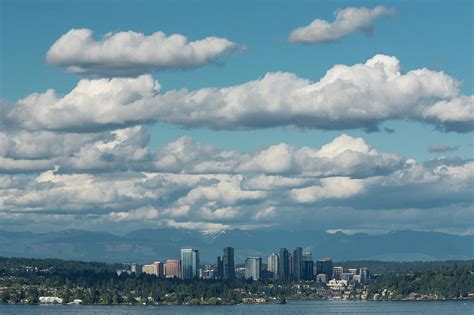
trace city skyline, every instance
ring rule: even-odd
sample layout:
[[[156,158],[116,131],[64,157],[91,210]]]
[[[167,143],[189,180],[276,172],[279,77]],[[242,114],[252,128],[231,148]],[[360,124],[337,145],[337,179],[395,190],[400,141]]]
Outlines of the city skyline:
[[[235,262],[233,247],[223,247],[223,256],[217,256],[215,263],[200,264],[200,254],[199,249],[191,248],[181,248],[181,259],[167,259],[165,264],[157,260],[151,264],[144,264],[140,269],[137,263],[127,263],[129,270],[117,270],[118,275],[125,273],[138,275],[142,273],[153,275],[159,278],[174,278],[187,280],[196,279],[218,280],[231,281],[237,278],[256,281],[260,280],[275,281],[314,282],[327,285],[338,290],[344,289],[351,283],[365,284],[370,278],[368,267],[354,268],[345,268],[334,264],[331,258],[321,258],[314,261],[312,252],[306,251],[297,246],[291,255],[287,248],[281,248],[279,254],[273,253],[266,258],[267,263],[263,263],[262,257],[258,256],[247,257],[239,263]]]

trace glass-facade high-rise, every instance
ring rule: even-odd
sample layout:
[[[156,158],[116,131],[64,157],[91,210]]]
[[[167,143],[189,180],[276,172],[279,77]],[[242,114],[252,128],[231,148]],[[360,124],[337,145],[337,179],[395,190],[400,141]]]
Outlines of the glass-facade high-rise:
[[[183,279],[192,279],[199,276],[200,260],[199,254],[199,250],[195,249],[188,248],[186,249],[181,249],[181,266],[182,270],[181,274]]]
[[[219,255],[217,258],[217,269],[216,278],[218,279],[222,279],[223,277],[223,261],[221,257]]]
[[[230,247],[225,247],[223,253],[223,279],[234,279],[235,277],[234,253],[234,248]]]
[[[287,249],[286,248],[282,248],[280,249],[279,258],[278,277],[280,279],[284,280],[288,280],[289,278],[290,273],[289,264],[289,253]]]
[[[260,257],[250,257],[246,259],[245,264],[245,278],[248,279],[259,280],[260,278],[261,265],[262,265]]]
[[[278,278],[279,257],[277,253],[271,253],[273,254],[269,256],[267,262],[267,270],[270,272],[272,272],[272,277],[274,278]]]
[[[292,257],[292,278],[298,281],[302,280],[303,251],[301,247],[297,247],[294,251]]]
[[[302,259],[302,270],[301,279],[309,281],[310,280],[314,280],[314,264],[311,252],[303,252]]]

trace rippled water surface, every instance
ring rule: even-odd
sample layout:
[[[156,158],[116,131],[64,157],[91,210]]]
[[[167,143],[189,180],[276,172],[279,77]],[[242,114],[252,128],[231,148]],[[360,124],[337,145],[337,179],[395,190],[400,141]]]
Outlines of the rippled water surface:
[[[434,314],[474,314],[474,301],[427,301],[405,302],[383,302],[361,301],[290,301],[284,305],[273,304],[255,305],[211,306],[113,306],[59,305],[0,305],[0,314],[88,314],[92,315],[105,314],[199,314],[271,314],[275,315],[298,314]]]

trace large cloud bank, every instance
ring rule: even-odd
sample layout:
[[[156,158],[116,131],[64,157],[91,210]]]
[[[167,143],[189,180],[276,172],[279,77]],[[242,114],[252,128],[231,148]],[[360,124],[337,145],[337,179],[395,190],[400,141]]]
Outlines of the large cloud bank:
[[[1,227],[16,224],[70,227],[102,227],[126,229],[135,226],[168,226],[217,230],[234,227],[278,226],[282,224],[304,228],[348,228],[371,229],[410,228],[412,223],[406,217],[421,223],[420,228],[436,223],[438,228],[451,227],[465,232],[472,217],[471,210],[474,179],[474,165],[472,161],[457,159],[438,159],[421,164],[398,155],[378,151],[361,139],[343,134],[320,148],[308,147],[299,148],[283,143],[263,148],[251,153],[219,150],[210,145],[199,143],[188,137],[182,137],[156,151],[148,148],[149,135],[143,125],[127,128],[88,134],[21,131],[0,136],[0,207]]]
[[[466,132],[474,129],[474,97],[459,94],[459,82],[447,74],[423,68],[402,72],[398,58],[384,55],[376,55],[362,64],[333,66],[318,82],[312,82],[290,73],[268,73],[256,80],[239,85],[223,88],[207,88],[191,91],[185,89],[162,92],[160,84],[149,75],[143,75],[136,78],[82,79],[73,90],[61,97],[53,90],[32,94],[16,103],[5,116],[16,124],[28,130],[41,130],[88,131],[130,126],[147,122],[166,122],[188,127],[206,127],[214,129],[255,129],[280,126],[292,126],[317,129],[361,129],[375,131],[383,121],[397,119],[407,119],[424,122],[446,131]]]

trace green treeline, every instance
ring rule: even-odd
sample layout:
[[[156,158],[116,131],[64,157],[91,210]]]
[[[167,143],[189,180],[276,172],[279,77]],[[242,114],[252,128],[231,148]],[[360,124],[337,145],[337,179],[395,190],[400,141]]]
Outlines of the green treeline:
[[[443,266],[434,270],[428,270],[414,273],[398,274],[392,273],[379,276],[375,282],[370,285],[369,290],[369,294],[381,293],[385,288],[393,292],[392,299],[399,299],[406,298],[409,294],[414,293],[421,295],[437,295],[444,298],[452,298],[467,297],[469,293],[474,293],[474,264],[460,266],[455,264],[448,266]]]
[[[386,261],[364,260],[354,261],[335,262],[334,265],[341,266],[345,268],[359,268],[366,267],[370,270],[371,274],[378,274],[382,275],[387,274],[404,274],[428,271],[438,269],[442,267],[454,267],[471,266],[474,264],[474,260],[459,260],[437,261],[414,261],[406,262]]]
[[[159,278],[144,274],[137,276],[125,273],[117,274],[116,270],[123,270],[126,266],[119,264],[110,264],[95,262],[83,262],[48,259],[0,258],[0,303],[39,303],[39,296],[55,296],[63,299],[63,304],[79,299],[84,304],[210,304],[233,304],[240,303],[247,298],[260,298],[273,301],[295,298],[329,298],[334,295],[330,289],[321,284],[310,282],[302,285],[291,282],[256,281],[237,279],[231,281],[195,279],[189,280]],[[381,299],[406,299],[410,294],[429,295],[436,295],[435,299],[466,297],[474,292],[474,261],[469,261],[421,263],[396,263],[386,262],[377,267],[379,275],[367,287],[357,286],[351,290],[367,291],[367,296],[370,300],[375,296],[381,296]],[[377,262],[351,262],[347,267],[369,266],[373,271]]]

